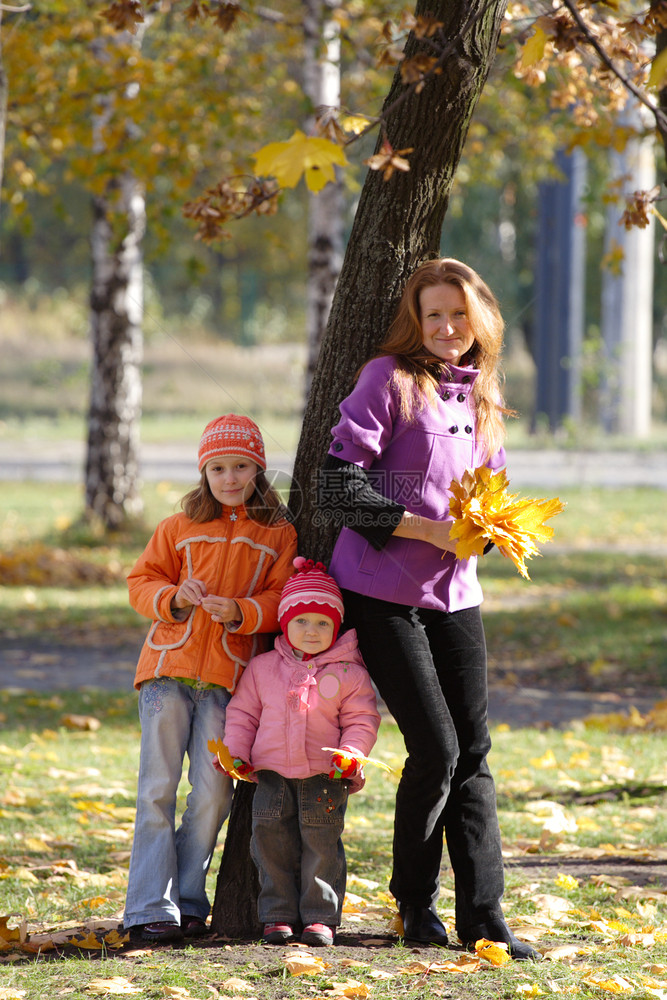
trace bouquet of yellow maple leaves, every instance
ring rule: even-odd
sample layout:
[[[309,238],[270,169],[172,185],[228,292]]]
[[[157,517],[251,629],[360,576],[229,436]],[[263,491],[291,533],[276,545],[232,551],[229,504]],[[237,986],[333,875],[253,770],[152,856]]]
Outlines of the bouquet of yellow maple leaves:
[[[544,522],[564,510],[565,504],[558,499],[542,499],[522,498],[508,492],[508,481],[506,468],[495,472],[484,466],[472,471],[467,469],[460,481],[453,478],[449,488],[451,495],[449,510],[454,519],[449,538],[457,540],[455,557],[468,560],[473,554],[481,555],[487,543],[492,541],[502,554],[514,562],[520,574],[526,579],[530,579],[524,560],[540,553],[536,543],[549,541],[553,535],[553,528]]]

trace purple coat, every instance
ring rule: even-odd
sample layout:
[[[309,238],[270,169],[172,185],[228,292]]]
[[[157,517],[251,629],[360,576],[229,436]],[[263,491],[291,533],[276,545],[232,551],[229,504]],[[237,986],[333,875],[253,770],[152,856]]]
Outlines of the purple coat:
[[[467,468],[473,469],[484,463],[484,445],[476,438],[476,417],[471,393],[477,370],[448,365],[448,375],[443,376],[434,406],[427,404],[407,423],[400,415],[398,392],[391,379],[396,368],[393,357],[375,358],[364,367],[352,393],[340,404],[341,420],[332,430],[333,440],[329,454],[367,469],[376,492],[405,506],[409,512],[436,520],[449,518],[449,486],[453,478],[459,479]],[[483,598],[476,572],[476,556],[464,562],[426,542],[393,536],[380,552],[350,527],[344,527],[339,535],[329,569],[340,586],[365,595],[410,606],[455,611],[479,605]],[[487,464],[496,470],[506,463],[503,448]]]

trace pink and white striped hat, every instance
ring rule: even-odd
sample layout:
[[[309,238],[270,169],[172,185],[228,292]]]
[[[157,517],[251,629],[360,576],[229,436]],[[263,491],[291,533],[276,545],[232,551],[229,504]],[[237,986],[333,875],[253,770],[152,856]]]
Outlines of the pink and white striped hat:
[[[332,645],[336,640],[344,612],[344,608],[341,591],[336,582],[326,571],[324,564],[298,556],[293,560],[296,572],[287,582],[283,589],[278,609],[278,618],[282,632],[286,634],[287,625],[297,615],[312,612],[321,612],[334,621],[334,630]]]

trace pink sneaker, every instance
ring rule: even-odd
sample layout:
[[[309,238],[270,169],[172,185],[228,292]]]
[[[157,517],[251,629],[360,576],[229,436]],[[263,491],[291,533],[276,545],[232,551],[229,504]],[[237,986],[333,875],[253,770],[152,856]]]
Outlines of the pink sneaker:
[[[315,946],[327,946],[333,944],[335,931],[333,927],[320,923],[314,923],[306,926],[303,931],[301,937],[301,942]]]
[[[263,938],[266,943],[273,944],[282,944],[292,939],[294,935],[293,929],[289,924],[283,923],[273,923],[264,925]]]

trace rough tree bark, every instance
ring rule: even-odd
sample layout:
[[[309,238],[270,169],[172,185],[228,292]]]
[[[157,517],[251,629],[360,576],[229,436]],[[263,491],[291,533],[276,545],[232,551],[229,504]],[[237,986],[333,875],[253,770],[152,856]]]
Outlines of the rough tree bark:
[[[374,353],[386,330],[406,276],[421,259],[438,252],[441,229],[454,173],[459,160],[472,114],[492,64],[507,0],[418,0],[415,13],[442,21],[453,49],[444,62],[441,73],[429,80],[421,94],[408,93],[397,72],[384,106],[388,112],[387,136],[395,150],[413,147],[410,173],[384,181],[381,174],[368,171],[337,287],[307,406],[297,455],[293,487],[293,508],[297,514],[300,554],[328,561],[334,536],[316,524],[314,487],[316,473],[329,446],[331,426],[336,422],[338,404],[351,387],[355,370]],[[257,933],[256,899],[242,894],[232,901],[229,887],[251,885],[253,867],[248,851],[250,815],[245,793],[237,787],[225,844],[212,922],[214,932],[236,937],[254,937]],[[408,56],[422,46],[411,34],[405,47]]]
[[[369,171],[365,181],[341,271],[306,410],[294,470],[293,489],[298,501],[297,527],[301,554],[328,562],[334,539],[334,530],[316,521],[315,477],[330,443],[330,429],[338,420],[338,404],[351,389],[355,372],[375,351],[384,336],[407,276],[418,262],[439,252],[441,229],[453,180],[473,112],[493,62],[507,0],[419,0],[415,13],[442,21],[452,49],[443,62],[442,72],[429,78],[420,94],[406,88],[397,72],[384,106],[387,138],[395,150],[413,148],[410,171],[384,180],[381,172]],[[425,46],[411,34],[405,47],[408,57]]]

